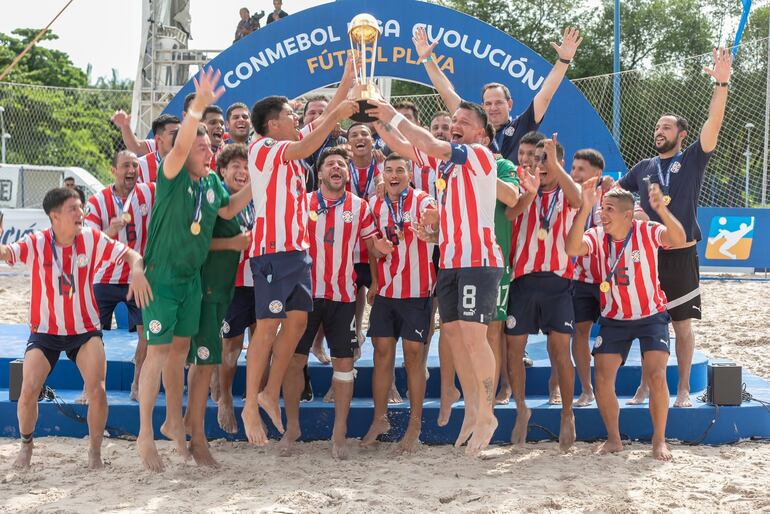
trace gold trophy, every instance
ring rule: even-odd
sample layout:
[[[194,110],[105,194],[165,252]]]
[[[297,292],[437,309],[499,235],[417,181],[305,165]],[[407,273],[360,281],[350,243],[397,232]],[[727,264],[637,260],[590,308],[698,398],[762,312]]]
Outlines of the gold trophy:
[[[374,70],[377,57],[377,50],[378,42],[381,32],[376,19],[371,14],[362,13],[357,15],[351,20],[348,31],[351,48],[354,56],[360,56],[360,67],[354,62],[355,83],[352,89],[350,98],[357,101],[359,105],[359,112],[353,115],[350,119],[360,122],[372,122],[376,119],[365,113],[366,109],[370,107],[368,99],[383,99],[374,82]],[[367,73],[367,63],[371,64]]]

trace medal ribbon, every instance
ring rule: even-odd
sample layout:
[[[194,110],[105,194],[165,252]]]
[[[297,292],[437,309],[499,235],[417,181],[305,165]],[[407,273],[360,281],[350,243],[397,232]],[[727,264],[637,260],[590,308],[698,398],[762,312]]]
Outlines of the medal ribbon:
[[[613,276],[619,263],[621,257],[624,253],[629,243],[634,230],[633,223],[628,233],[620,250],[617,254],[609,269],[606,281],[611,282]],[[615,246],[609,234],[605,234],[605,239],[607,247],[607,256],[611,261],[612,257],[611,254]]]
[[[669,163],[664,174],[661,165],[661,159],[659,155],[654,159],[661,188],[664,195],[668,195],[669,191],[670,175],[670,171],[672,167],[675,163],[679,162],[682,156],[682,152],[680,151],[675,155]]]
[[[392,203],[388,197],[386,203],[391,218],[396,226],[403,232],[404,226],[404,203],[410,189],[406,188],[399,195],[397,202],[398,205],[397,212],[393,207]]]
[[[557,202],[560,190],[558,186],[554,192],[549,205],[546,213],[543,213],[543,206],[541,201],[540,216],[540,221],[541,227],[547,231],[549,230],[551,218]],[[542,190],[538,190],[538,196],[542,199],[543,192]]]
[[[194,210],[193,219],[194,222],[200,223],[202,218],[202,207],[203,189],[203,185],[201,179],[199,179],[197,187],[198,191],[196,202]]]
[[[448,182],[447,180],[455,165],[456,164],[450,161],[445,161],[437,168],[437,176],[441,178],[445,182],[444,189],[441,191],[442,195],[441,204],[445,205],[448,188]],[[437,192],[438,195],[438,189]]]
[[[318,208],[316,211],[318,215],[324,214],[328,212],[332,209],[344,203],[346,199],[346,193],[343,193],[342,197],[337,200],[332,204],[327,206],[326,202],[320,190],[316,191],[316,195],[318,202]]]
[[[372,182],[377,165],[376,160],[372,159],[371,163],[367,172],[366,182],[363,191],[360,190],[359,183],[360,183],[359,179],[358,170],[352,162],[350,162],[351,180],[353,184],[354,190],[360,198],[364,198],[368,191]]]
[[[586,221],[585,230],[587,230],[596,226],[594,220],[596,212],[596,203],[592,207],[589,217]],[[598,190],[601,188],[602,182],[601,180],[598,180],[595,189]]]
[[[62,263],[59,262],[58,253],[56,249],[54,229],[51,229],[51,242],[50,244],[54,261],[64,282],[70,287],[70,297],[72,297],[72,293],[74,290],[74,285],[70,278],[74,278],[75,264],[75,252],[73,247],[73,254],[71,258],[71,273],[68,277],[63,271],[63,260],[64,256],[62,256]]]
[[[247,205],[242,211],[238,213],[238,220],[240,225],[250,230],[253,228],[256,215],[254,206],[253,201],[249,201]]]

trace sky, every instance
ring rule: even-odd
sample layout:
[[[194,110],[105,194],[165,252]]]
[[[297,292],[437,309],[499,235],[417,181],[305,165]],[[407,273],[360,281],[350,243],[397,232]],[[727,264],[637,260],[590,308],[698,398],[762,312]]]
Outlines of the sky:
[[[92,81],[101,76],[110,77],[114,67],[120,77],[134,79],[137,71],[141,39],[142,0],[75,0],[52,26],[51,30],[59,36],[60,40],[44,42],[44,46],[67,52],[75,65],[85,70],[89,63],[93,65]],[[191,48],[214,50],[222,50],[230,46],[239,17],[238,12],[241,7],[247,7],[252,12],[261,10],[272,11],[272,0],[191,0],[192,35]],[[67,0],[34,0],[35,9],[29,8],[30,0],[1,0],[0,32],[8,34],[16,28],[43,28],[65,4]],[[332,0],[284,0],[283,9],[290,14]]]

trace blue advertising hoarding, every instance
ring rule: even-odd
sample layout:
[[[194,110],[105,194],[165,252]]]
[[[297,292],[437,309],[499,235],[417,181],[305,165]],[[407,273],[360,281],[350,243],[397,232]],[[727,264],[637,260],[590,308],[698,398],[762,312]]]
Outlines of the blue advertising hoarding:
[[[698,208],[698,221],[704,236],[697,247],[701,266],[739,267],[750,267],[759,270],[770,270],[770,209],[720,208],[702,208]]]

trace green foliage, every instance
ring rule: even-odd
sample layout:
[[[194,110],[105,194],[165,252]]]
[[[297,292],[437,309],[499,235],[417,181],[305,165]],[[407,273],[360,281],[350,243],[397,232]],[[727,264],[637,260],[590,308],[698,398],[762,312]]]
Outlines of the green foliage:
[[[51,32],[47,32],[41,38],[20,61],[5,79],[9,82],[65,87],[87,87],[86,72],[74,66],[67,53],[42,47],[41,42],[55,40],[59,37]],[[27,45],[36,36],[38,29],[14,29],[11,36],[0,32],[0,69],[4,69]]]

